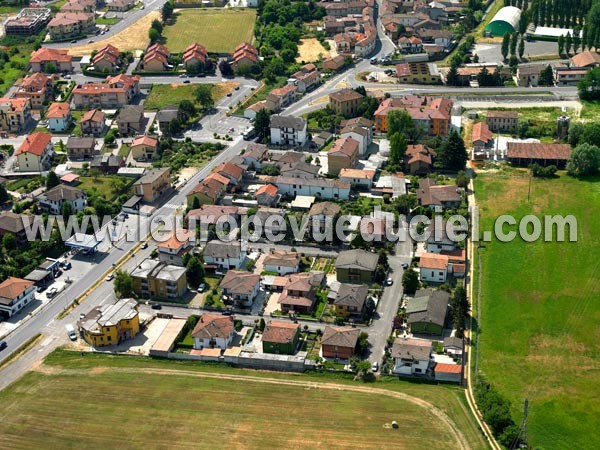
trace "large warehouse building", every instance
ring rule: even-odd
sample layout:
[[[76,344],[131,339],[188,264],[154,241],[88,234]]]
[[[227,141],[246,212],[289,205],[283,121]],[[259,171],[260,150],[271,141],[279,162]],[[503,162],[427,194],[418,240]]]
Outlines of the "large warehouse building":
[[[518,29],[521,13],[520,9],[512,6],[508,6],[500,9],[487,26],[483,32],[493,37],[497,37],[502,36],[506,33],[515,33]]]

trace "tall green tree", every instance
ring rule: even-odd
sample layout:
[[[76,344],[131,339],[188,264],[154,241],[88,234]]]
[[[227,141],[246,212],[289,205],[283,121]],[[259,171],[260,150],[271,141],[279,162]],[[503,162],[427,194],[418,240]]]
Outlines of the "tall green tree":
[[[584,143],[579,145],[572,150],[571,158],[567,164],[567,172],[573,176],[585,176],[598,174],[600,169],[600,148],[594,145]]]
[[[264,109],[257,112],[255,120],[254,125],[259,141],[263,142],[267,140],[270,135],[270,112]]]
[[[214,100],[212,96],[212,86],[203,84],[199,84],[194,91],[194,96],[197,102],[205,109],[210,109],[214,104]]]
[[[508,32],[504,34],[501,47],[501,53],[504,60],[506,60],[508,56],[509,52],[510,42],[510,32],[509,34]]]
[[[518,38],[518,34],[517,33],[513,33],[511,36],[510,47],[510,54],[511,56],[515,56],[517,53]]]
[[[572,47],[572,38],[571,33],[567,33],[565,40],[565,50],[567,55],[571,53],[570,52]]]
[[[402,284],[405,294],[409,295],[413,295],[420,286],[419,275],[416,271],[410,268],[405,270],[402,277]]]
[[[456,333],[457,337],[462,337],[464,333],[465,325],[467,319],[469,315],[470,306],[467,297],[466,289],[462,286],[458,286],[452,295],[450,304],[452,311],[453,326],[457,331]]]
[[[46,187],[48,190],[60,184],[60,181],[56,173],[52,170],[50,172],[49,170],[46,180]]]
[[[195,256],[191,256],[188,261],[186,268],[186,273],[188,284],[192,286],[196,287],[204,281],[205,272],[203,264],[199,257]]]
[[[564,51],[565,45],[565,39],[562,35],[558,37],[558,49],[559,55],[562,55]]]
[[[123,270],[119,270],[115,273],[114,284],[114,289],[116,294],[121,298],[127,297],[131,297],[134,293],[133,284],[133,279],[129,273]]]
[[[398,132],[393,134],[390,138],[390,155],[389,159],[392,164],[397,165],[401,164],[403,158],[406,152],[407,148],[406,141],[403,134]]]
[[[468,158],[468,154],[463,140],[459,133],[453,130],[449,134],[448,138],[444,143],[441,148],[438,156],[438,160],[442,168],[449,170],[459,171],[464,169]]]
[[[520,42],[519,40],[518,55],[520,59],[522,59],[524,54],[525,47],[525,43],[524,38],[521,38]]]

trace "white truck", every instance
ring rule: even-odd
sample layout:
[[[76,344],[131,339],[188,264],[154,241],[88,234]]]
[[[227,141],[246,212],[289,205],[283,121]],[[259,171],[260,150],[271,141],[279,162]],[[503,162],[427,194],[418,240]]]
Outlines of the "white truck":
[[[74,325],[68,324],[65,327],[68,337],[73,341],[77,340],[77,334],[73,326]]]

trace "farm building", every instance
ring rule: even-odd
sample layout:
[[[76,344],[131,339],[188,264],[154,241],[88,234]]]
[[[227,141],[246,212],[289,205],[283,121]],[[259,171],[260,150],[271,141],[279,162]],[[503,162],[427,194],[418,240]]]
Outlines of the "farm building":
[[[507,32],[511,34],[517,32],[519,21],[520,21],[521,11],[517,8],[512,6],[508,6],[500,9],[489,23],[485,29],[485,32],[490,34],[493,37],[503,36]]]

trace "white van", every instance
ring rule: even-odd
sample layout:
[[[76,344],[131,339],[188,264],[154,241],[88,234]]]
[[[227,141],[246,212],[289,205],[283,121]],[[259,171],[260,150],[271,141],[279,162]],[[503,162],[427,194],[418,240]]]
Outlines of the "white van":
[[[65,327],[68,337],[73,341],[77,340],[77,335],[73,325],[69,324],[68,323]]]

